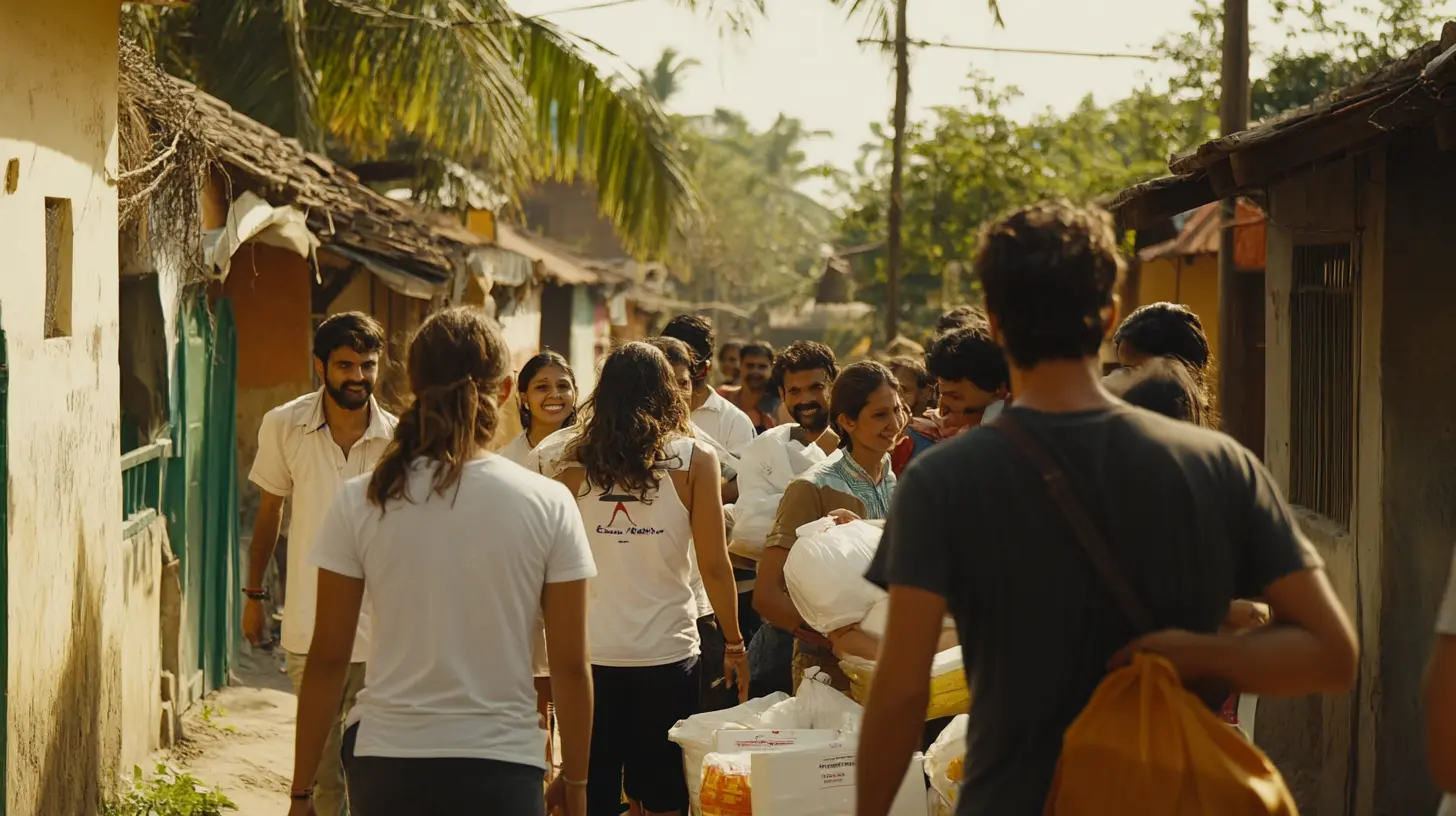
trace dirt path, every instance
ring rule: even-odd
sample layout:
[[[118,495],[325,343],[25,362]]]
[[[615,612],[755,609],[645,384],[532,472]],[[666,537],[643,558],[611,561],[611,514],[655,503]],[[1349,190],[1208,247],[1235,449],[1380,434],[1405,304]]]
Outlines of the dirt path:
[[[237,813],[246,816],[286,813],[289,805],[297,702],[283,668],[282,654],[257,653],[240,655],[233,672],[234,683],[193,707],[184,718],[184,740],[172,751],[171,758],[203,783],[227,795],[238,807]],[[560,764],[559,739],[554,742],[556,767]]]
[[[286,676],[281,671],[283,657],[260,653],[240,656],[234,671],[235,683],[192,708],[184,718],[184,739],[172,752],[173,759],[204,783],[227,795],[237,805],[239,814],[282,814],[287,812],[292,769],[296,699]]]

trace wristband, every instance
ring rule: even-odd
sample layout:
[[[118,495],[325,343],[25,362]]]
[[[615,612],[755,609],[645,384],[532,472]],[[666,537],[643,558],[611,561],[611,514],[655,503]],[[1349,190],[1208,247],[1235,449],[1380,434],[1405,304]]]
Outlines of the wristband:
[[[266,589],[256,588],[243,588],[241,591],[249,600],[262,601],[269,599],[269,594]]]
[[[741,641],[737,643],[726,643],[724,651],[726,655],[741,655],[747,653],[747,649],[744,643]]]
[[[313,799],[314,793],[313,787],[303,790],[295,790],[291,792],[291,799],[294,801],[308,801]]]
[[[563,775],[560,777],[566,786],[576,788],[583,788],[588,786],[588,780],[584,779],[579,781],[569,779]]]

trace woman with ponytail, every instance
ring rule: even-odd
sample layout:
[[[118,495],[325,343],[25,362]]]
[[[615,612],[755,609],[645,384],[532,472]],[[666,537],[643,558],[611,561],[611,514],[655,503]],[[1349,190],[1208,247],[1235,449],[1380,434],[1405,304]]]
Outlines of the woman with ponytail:
[[[498,422],[499,403],[510,395],[507,348],[495,327],[479,311],[452,308],[429,317],[410,344],[407,369],[415,401],[400,419],[395,438],[372,475],[346,482],[334,502],[311,557],[319,569],[317,622],[300,698],[295,756],[293,815],[310,813],[308,798],[348,665],[354,627],[367,595],[375,624],[364,690],[346,722],[343,750],[351,813],[360,816],[482,812],[544,815],[542,785],[547,766],[529,665],[538,612],[542,609],[551,643],[550,667],[562,743],[563,769],[547,796],[572,816],[583,816],[592,716],[592,695],[586,644],[586,580],[596,573],[583,525],[569,491],[486,450]]]

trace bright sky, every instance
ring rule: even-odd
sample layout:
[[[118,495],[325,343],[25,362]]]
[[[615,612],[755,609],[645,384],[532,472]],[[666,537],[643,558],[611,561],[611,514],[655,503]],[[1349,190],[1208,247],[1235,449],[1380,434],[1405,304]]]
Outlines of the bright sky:
[[[672,113],[697,114],[723,107],[743,112],[756,127],[766,127],[782,112],[800,119],[810,128],[833,133],[808,145],[810,158],[851,169],[874,121],[888,122],[893,94],[890,57],[855,41],[868,33],[860,21],[850,21],[826,0],[768,0],[768,17],[757,22],[751,37],[721,36],[713,20],[659,0],[640,0],[616,6],[551,15],[547,19],[612,51],[598,56],[600,64],[631,76],[635,67],[650,68],[669,45],[703,64],[687,75],[683,90],[668,104]],[[1001,0],[1005,29],[996,29],[983,0],[909,0],[909,34],[917,39],[989,46],[1107,52],[1144,52],[1165,34],[1190,28],[1194,0]],[[912,49],[910,117],[923,118],[932,107],[966,103],[965,78],[973,69],[1020,88],[1025,95],[1016,113],[1069,109],[1090,92],[1101,101],[1113,101],[1145,77],[1161,70],[1158,64],[1141,61],[999,54],[933,49]],[[586,0],[513,0],[518,13],[535,14],[586,4]],[[1251,0],[1256,44],[1260,24],[1269,19],[1271,0]]]

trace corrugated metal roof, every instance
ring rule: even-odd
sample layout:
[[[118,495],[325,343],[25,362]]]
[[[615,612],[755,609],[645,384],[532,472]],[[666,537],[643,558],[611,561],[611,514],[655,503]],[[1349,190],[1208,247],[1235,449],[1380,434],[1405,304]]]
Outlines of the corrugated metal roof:
[[[546,238],[528,232],[519,227],[504,223],[498,223],[496,241],[500,248],[522,255],[541,264],[541,274],[545,279],[564,285],[586,285],[623,282],[624,278],[594,261],[580,257]]]
[[[1145,248],[1137,254],[1143,262],[1170,256],[1186,256],[1218,253],[1220,238],[1220,202],[1214,202],[1198,208],[1189,215],[1178,235],[1171,240]],[[1251,201],[1239,199],[1234,227],[1249,226],[1263,223],[1265,219],[1263,211]]]

